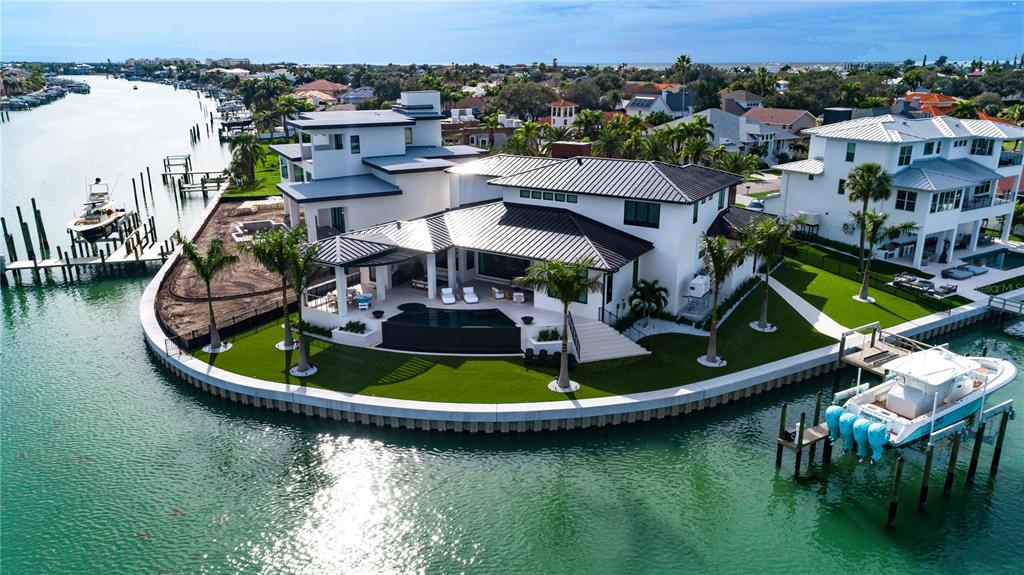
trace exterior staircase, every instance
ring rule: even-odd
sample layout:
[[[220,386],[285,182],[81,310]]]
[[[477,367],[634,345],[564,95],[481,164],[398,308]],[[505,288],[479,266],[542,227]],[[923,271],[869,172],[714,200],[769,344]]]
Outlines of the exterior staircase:
[[[617,358],[646,355],[650,352],[613,328],[601,322],[595,321],[588,321],[584,322],[576,322],[575,326],[580,346],[580,362],[589,362]]]

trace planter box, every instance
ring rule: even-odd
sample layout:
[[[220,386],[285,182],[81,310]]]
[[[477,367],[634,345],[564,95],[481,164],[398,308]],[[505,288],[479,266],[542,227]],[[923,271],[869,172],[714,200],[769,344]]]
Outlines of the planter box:
[[[344,330],[336,327],[332,332],[332,341],[339,344],[360,347],[373,347],[381,344],[381,332],[377,329],[368,329],[363,333],[356,333]]]
[[[531,348],[537,353],[543,350],[547,350],[549,354],[561,351],[561,339],[550,341],[541,342],[532,337],[528,338],[529,346]],[[572,351],[572,345],[570,339],[570,354]]]

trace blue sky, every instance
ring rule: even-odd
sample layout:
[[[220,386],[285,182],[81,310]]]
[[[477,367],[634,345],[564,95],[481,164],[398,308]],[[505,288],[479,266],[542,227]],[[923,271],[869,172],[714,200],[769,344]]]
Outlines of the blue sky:
[[[308,63],[446,63],[450,62],[513,63],[558,60],[563,63],[663,63],[684,52],[702,62],[797,62],[897,60],[945,55],[952,59],[1007,58],[1024,50],[1024,2],[822,2],[662,1],[634,2],[446,1],[396,2],[363,0],[359,2],[22,2],[0,0],[0,60],[118,61],[130,57],[179,56],[204,57],[245,56],[258,62],[289,61]]]

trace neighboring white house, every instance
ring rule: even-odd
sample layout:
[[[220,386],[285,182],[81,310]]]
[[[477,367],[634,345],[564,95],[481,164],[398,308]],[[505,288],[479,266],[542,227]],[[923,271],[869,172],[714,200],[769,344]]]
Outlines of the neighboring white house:
[[[284,197],[286,222],[292,226],[300,222],[307,224],[309,241],[397,219],[415,218],[451,207],[446,169],[478,156],[484,151],[470,146],[442,146],[440,95],[437,91],[402,92],[400,103],[391,110],[308,112],[286,122],[298,132],[299,143],[274,145],[269,148],[279,156],[282,181],[278,186]]]
[[[693,93],[684,91],[680,92],[667,89],[658,94],[637,94],[625,104],[624,109],[627,115],[633,116],[644,117],[656,112],[662,112],[676,118],[684,116],[692,111],[693,99]]]
[[[864,118],[806,129],[804,133],[811,135],[808,159],[776,166],[782,171],[780,212],[788,217],[802,212],[809,220],[809,230],[829,239],[856,245],[858,233],[848,213],[856,208],[846,197],[845,183],[851,169],[867,162],[880,163],[892,176],[892,194],[889,199],[872,205],[872,209],[890,214],[890,224],[913,220],[921,226],[917,233],[879,247],[875,256],[887,259],[901,259],[919,268],[924,258],[942,261],[955,259],[954,250],[976,251],[984,223],[994,224],[997,217],[1012,214],[1021,179],[1021,152],[1003,151],[1003,142],[1024,140],[1024,129],[1004,123],[948,117],[909,119],[889,115]],[[1002,239],[1008,240],[1010,226],[1004,225]]]
[[[549,102],[550,112],[550,125],[554,127],[572,127],[575,120],[576,114],[577,103],[564,100]]]
[[[790,147],[793,142],[798,141],[800,137],[765,123],[732,114],[716,108],[712,108],[663,124],[652,129],[657,129],[682,123],[692,122],[695,116],[704,116],[713,128],[714,135],[710,147],[724,146],[728,151],[749,154],[758,150],[762,152],[758,157],[764,162],[770,164],[775,162],[780,152],[791,153]]]
[[[570,310],[579,318],[608,321],[628,314],[628,297],[639,279],[656,280],[669,291],[666,312],[702,319],[709,310],[711,285],[701,273],[700,236],[705,233],[725,234],[765,216],[761,213],[727,205],[729,187],[741,181],[737,175],[695,165],[681,166],[657,162],[587,157],[559,160],[498,154],[448,169],[455,208],[417,218],[396,220],[324,239],[319,244],[319,261],[335,268],[336,293],[347,293],[357,270],[362,293],[373,290],[378,301],[407,281],[425,290],[424,300],[437,300],[440,287],[456,288],[471,281],[506,287],[533,262],[543,260],[592,261],[591,274],[602,278],[602,292],[582,295]],[[528,306],[559,313],[562,304],[543,293],[532,293]],[[721,289],[726,295],[753,273],[752,265],[742,265]],[[339,306],[335,325],[343,325],[349,306]]]

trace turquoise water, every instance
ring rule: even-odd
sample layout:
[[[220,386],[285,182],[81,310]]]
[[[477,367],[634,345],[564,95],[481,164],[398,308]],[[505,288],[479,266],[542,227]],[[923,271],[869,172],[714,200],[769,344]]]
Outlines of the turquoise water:
[[[682,572],[751,573],[1020,573],[1024,568],[1020,542],[1024,539],[1024,424],[1011,422],[998,478],[987,475],[992,446],[985,445],[977,484],[968,491],[962,487],[970,443],[963,450],[953,499],[941,498],[942,464],[936,462],[928,512],[914,509],[923,458],[909,451],[896,530],[883,528],[894,452],[876,467],[838,459],[829,473],[796,483],[791,477],[791,454],[781,472],[775,471],[773,441],[780,404],[790,402],[790,413],[813,408],[815,390],[831,385],[831,378],[803,383],[689,417],[580,432],[515,435],[460,435],[368,428],[252,409],[208,397],[170,376],[146,351],[136,306],[149,277],[121,276],[87,284],[4,289],[0,361],[0,573],[406,573],[410,572],[589,573]],[[988,344],[991,355],[1024,359],[1024,341],[981,327],[951,339],[954,350],[971,351]],[[991,400],[1024,399],[1021,377]],[[8,169],[3,170],[4,214],[8,213]]]

